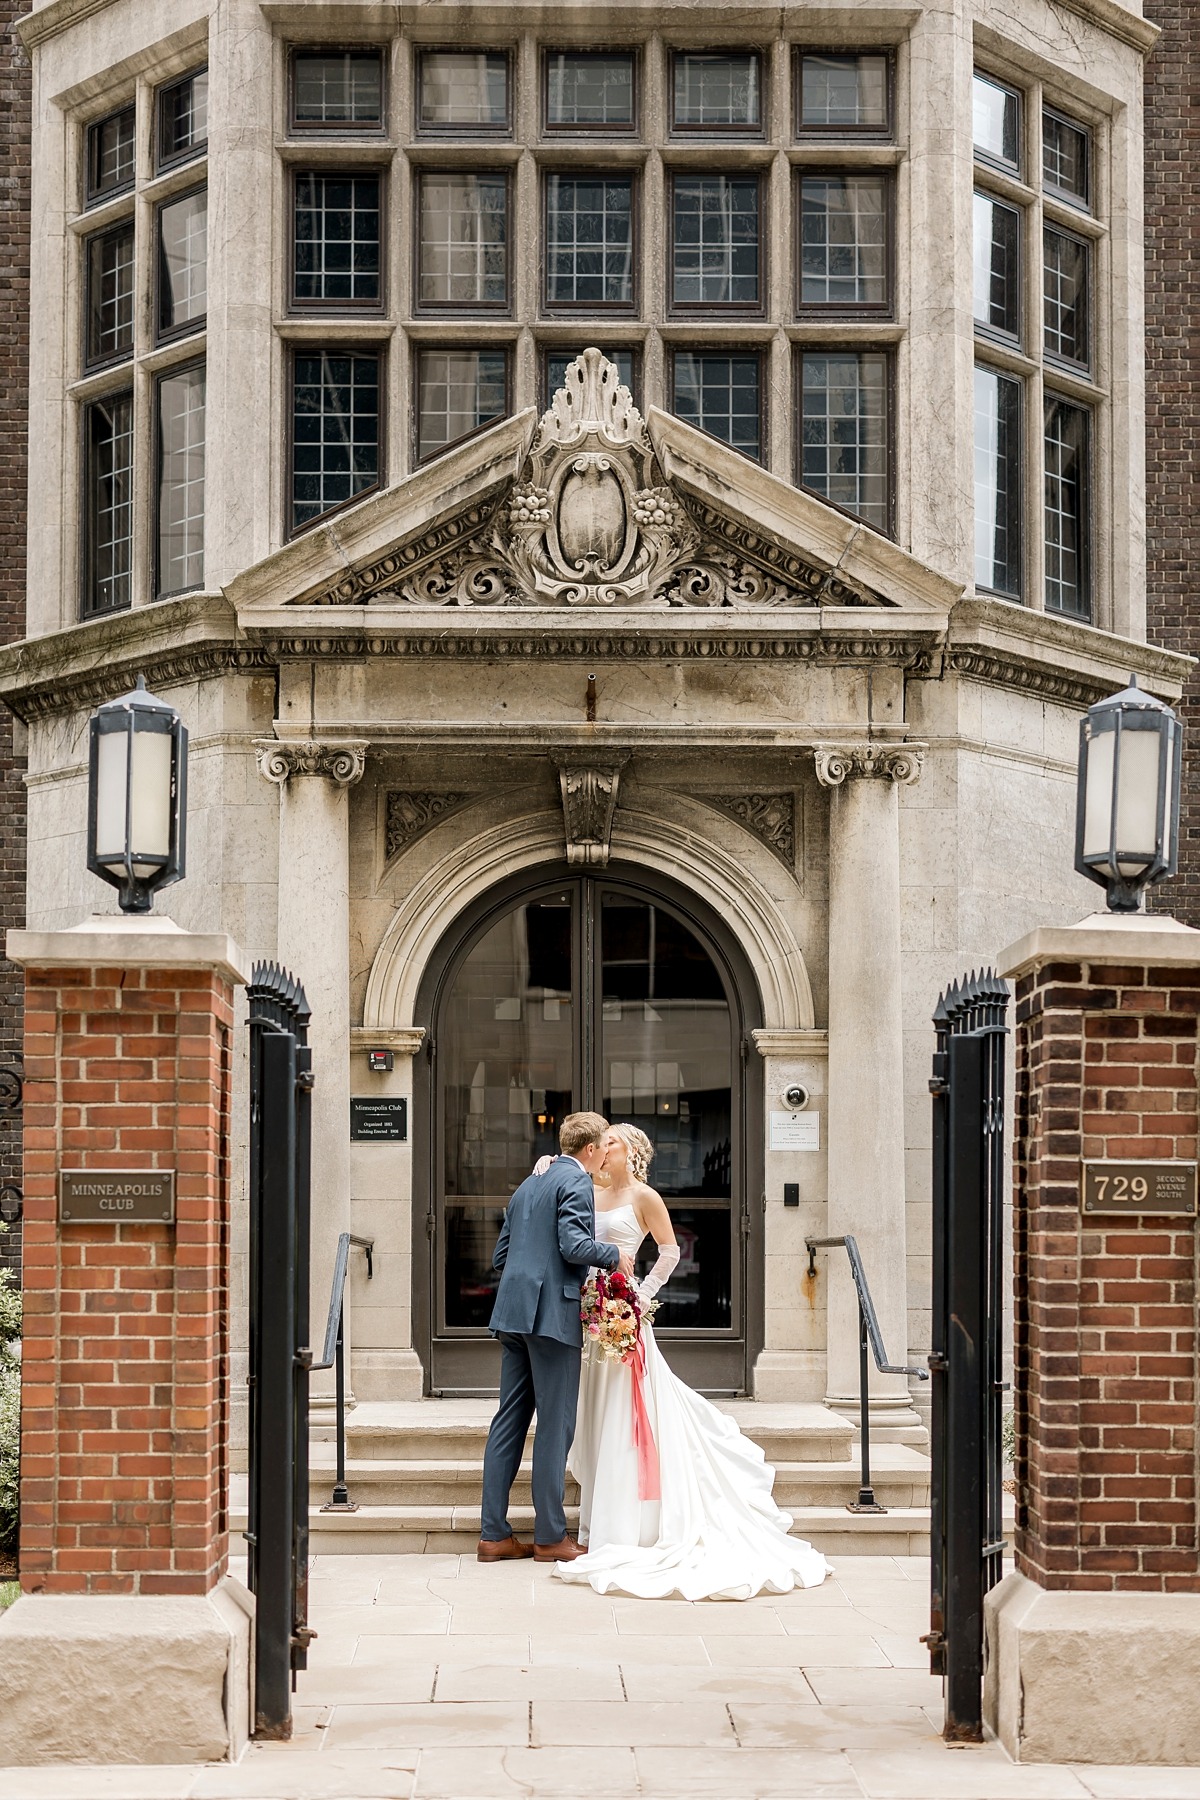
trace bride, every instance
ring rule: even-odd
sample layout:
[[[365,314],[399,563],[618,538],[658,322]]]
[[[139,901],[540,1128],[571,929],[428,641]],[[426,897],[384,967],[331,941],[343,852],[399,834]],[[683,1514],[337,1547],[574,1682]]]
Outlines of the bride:
[[[775,1593],[821,1584],[830,1568],[822,1554],[789,1533],[792,1521],[771,1499],[774,1474],[760,1449],[740,1432],[733,1421],[676,1377],[657,1348],[651,1322],[642,1320],[644,1371],[603,1357],[590,1339],[584,1353],[575,1438],[567,1466],[581,1487],[580,1540],[588,1543],[587,1554],[553,1568],[558,1579],[645,1598],[747,1599],[763,1591]],[[609,1183],[597,1197],[595,1236],[635,1255],[651,1233],[660,1252],[653,1269],[640,1285],[642,1300],[651,1300],[670,1278],[680,1255],[666,1205],[646,1179],[654,1148],[644,1131],[622,1123],[605,1134],[603,1171]]]

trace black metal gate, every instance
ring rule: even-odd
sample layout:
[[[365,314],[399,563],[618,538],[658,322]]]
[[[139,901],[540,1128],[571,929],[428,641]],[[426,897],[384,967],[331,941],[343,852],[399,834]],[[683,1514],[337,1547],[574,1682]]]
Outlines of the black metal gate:
[[[292,1734],[291,1699],[295,1671],[305,1667],[310,1632],[307,1625],[309,1328],[311,1057],[306,1041],[310,1010],[301,984],[275,964],[255,964],[248,990],[250,1041],[250,1260],[248,1584],[256,1596],[254,1735],[285,1739]]]
[[[945,1738],[977,1741],[982,1735],[983,1597],[999,1578],[1003,1551],[1002,1505],[1004,1066],[1008,988],[989,970],[954,984],[940,997],[935,1013],[936,1045],[933,1067],[933,1276],[932,1371],[931,1627],[928,1639],[932,1672],[945,1677]]]

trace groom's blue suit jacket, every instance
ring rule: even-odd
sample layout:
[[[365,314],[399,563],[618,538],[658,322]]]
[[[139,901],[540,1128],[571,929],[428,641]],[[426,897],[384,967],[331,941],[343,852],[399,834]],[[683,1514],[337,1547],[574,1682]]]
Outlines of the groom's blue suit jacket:
[[[531,1175],[514,1191],[493,1256],[493,1267],[502,1273],[489,1328],[494,1335],[502,1332],[547,1337],[572,1346],[581,1344],[580,1286],[588,1265],[614,1270],[620,1260],[617,1246],[595,1240],[594,1192],[591,1181],[578,1161],[562,1155],[541,1175]]]

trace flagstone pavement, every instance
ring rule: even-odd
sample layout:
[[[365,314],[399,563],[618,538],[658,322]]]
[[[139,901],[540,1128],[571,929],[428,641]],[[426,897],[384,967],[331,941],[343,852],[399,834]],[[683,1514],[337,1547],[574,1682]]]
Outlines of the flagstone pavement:
[[[640,1602],[566,1587],[533,1562],[481,1567],[469,1556],[314,1557],[310,1585],[310,1620],[319,1633],[297,1695],[294,1738],[286,1745],[250,1746],[238,1766],[0,1768],[0,1800],[493,1800],[507,1797],[678,1800],[1105,1800],[1200,1800],[1200,1770],[1013,1765],[996,1743],[952,1748],[941,1741],[941,1684],[929,1676],[920,1634],[928,1628],[928,1562],[920,1558],[842,1557],[823,1588],[741,1603]]]

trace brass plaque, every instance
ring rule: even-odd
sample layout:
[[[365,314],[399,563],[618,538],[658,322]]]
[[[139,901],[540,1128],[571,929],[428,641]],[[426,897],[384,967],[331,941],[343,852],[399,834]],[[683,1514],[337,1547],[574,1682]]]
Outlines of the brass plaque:
[[[1121,1214],[1138,1213],[1189,1216],[1197,1215],[1197,1166],[1195,1162],[1173,1161],[1106,1161],[1083,1163],[1082,1210],[1083,1214]]]
[[[110,1171],[59,1170],[59,1223],[150,1224],[174,1223],[176,1171]]]

